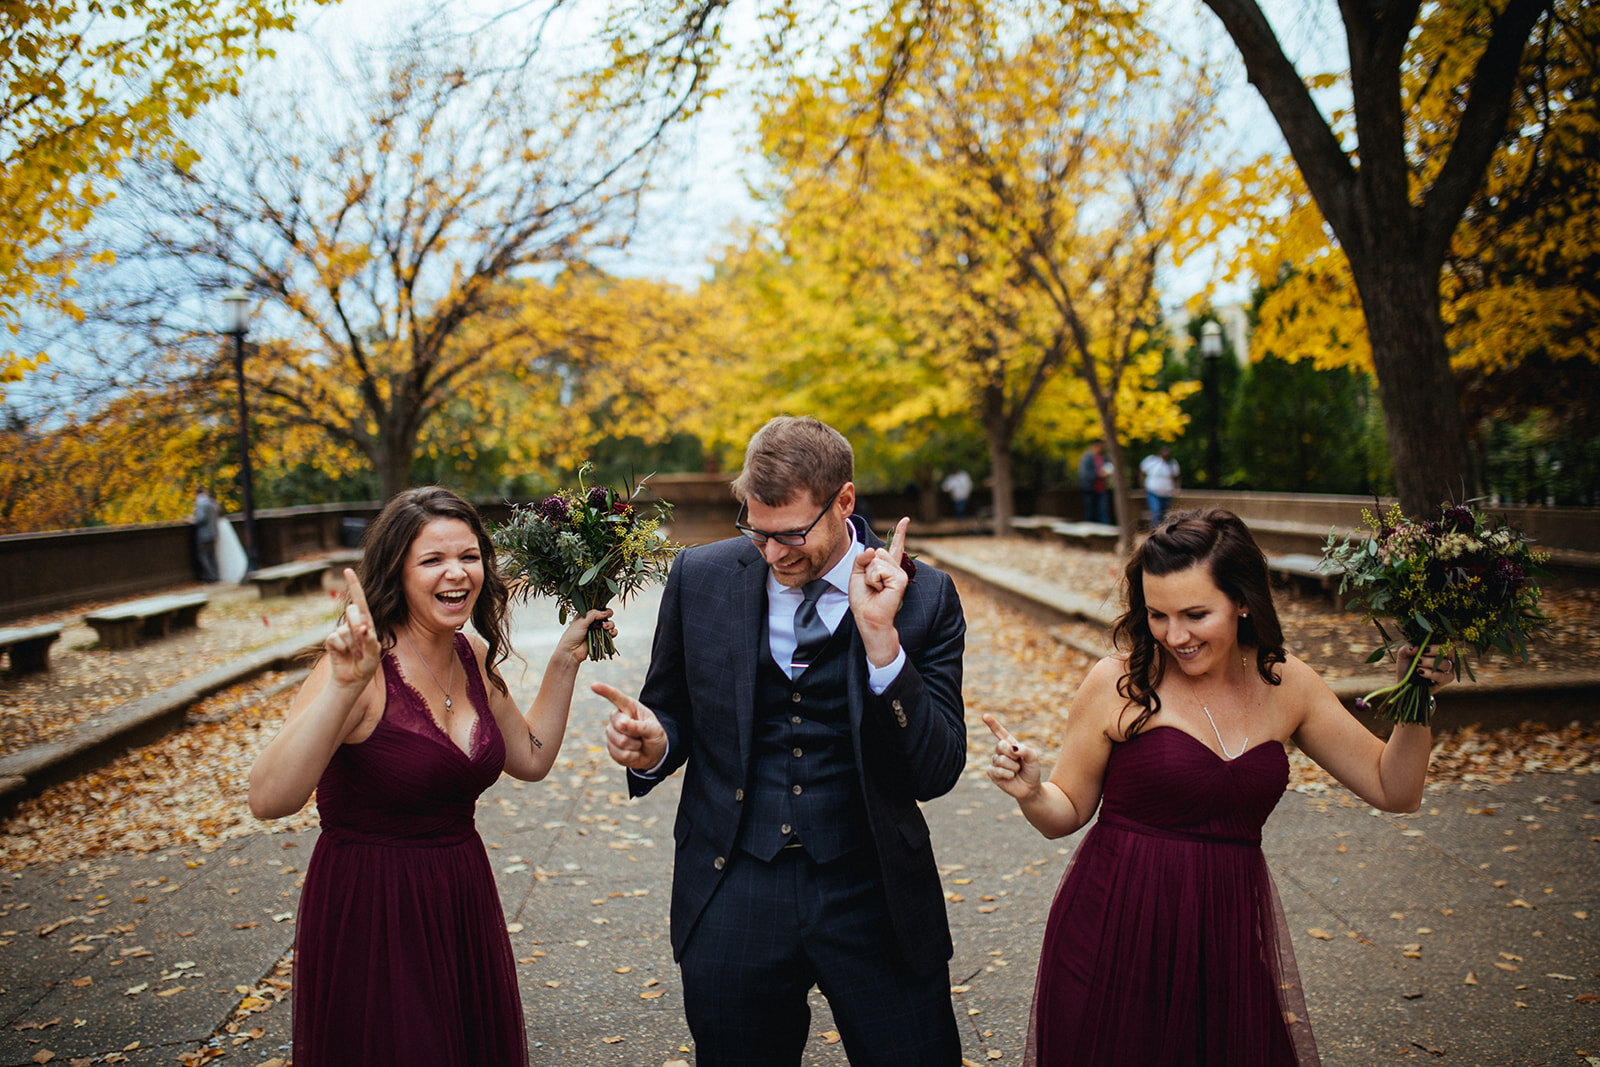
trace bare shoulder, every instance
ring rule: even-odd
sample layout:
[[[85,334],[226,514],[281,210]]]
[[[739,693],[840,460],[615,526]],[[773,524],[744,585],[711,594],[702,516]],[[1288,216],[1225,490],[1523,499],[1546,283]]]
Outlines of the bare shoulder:
[[[1287,695],[1309,695],[1326,691],[1329,687],[1314,668],[1292,653],[1287,653],[1284,662],[1278,666],[1281,687]]]
[[[1089,670],[1072,701],[1071,715],[1082,724],[1110,737],[1122,710],[1128,701],[1119,691],[1119,686],[1127,671],[1127,655],[1122,653],[1114,653],[1101,659]]]
[[[1293,654],[1288,654],[1284,662],[1277,668],[1280,679],[1279,692],[1281,701],[1296,717],[1296,723],[1302,722],[1307,714],[1331,701],[1336,705],[1337,701],[1328,685],[1311,666]]]
[[[1128,658],[1126,653],[1117,652],[1105,656],[1098,660],[1085,677],[1079,692],[1086,695],[1107,693],[1115,694],[1119,683],[1128,671]]]

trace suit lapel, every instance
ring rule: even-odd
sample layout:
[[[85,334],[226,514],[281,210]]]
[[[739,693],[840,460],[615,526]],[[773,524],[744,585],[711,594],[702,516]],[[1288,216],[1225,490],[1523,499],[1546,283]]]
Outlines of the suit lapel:
[[[767,610],[765,585],[767,569],[759,554],[752,554],[745,561],[731,594],[729,663],[736,664],[731,706],[737,719],[740,764],[747,768],[752,757],[756,677],[760,657],[771,654],[760,646],[761,637],[765,633],[764,616]]]

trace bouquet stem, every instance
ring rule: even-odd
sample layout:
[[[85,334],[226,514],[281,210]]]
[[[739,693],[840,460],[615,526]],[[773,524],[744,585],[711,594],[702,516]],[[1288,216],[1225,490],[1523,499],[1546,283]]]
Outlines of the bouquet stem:
[[[1382,717],[1400,724],[1430,725],[1432,704],[1430,683],[1416,673],[1427,647],[1419,643],[1419,652],[1412,660],[1404,676],[1393,684],[1369,693],[1358,702],[1359,707],[1376,709]]]
[[[617,651],[612,637],[604,628],[603,623],[598,622],[590,625],[587,634],[587,650],[588,659],[592,662],[597,662],[603,659],[613,658]]]

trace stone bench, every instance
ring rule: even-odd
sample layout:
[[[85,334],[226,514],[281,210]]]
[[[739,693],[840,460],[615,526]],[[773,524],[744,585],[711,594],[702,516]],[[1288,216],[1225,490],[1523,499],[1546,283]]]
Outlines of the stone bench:
[[[48,657],[50,646],[59,638],[63,627],[58,623],[19,627],[0,628],[0,650],[9,653],[8,673],[15,675],[49,670]]]
[[[199,612],[209,602],[205,593],[155,596],[113,605],[85,616],[85,622],[94,628],[102,646],[117,649],[132,647],[144,639],[165,636],[173,630],[197,627]]]
[[[1049,530],[1052,525],[1061,520],[1048,516],[1014,516],[1010,521],[1013,529],[1026,535],[1041,535]]]
[[[1316,594],[1335,596],[1339,580],[1343,574],[1343,568],[1335,564],[1325,563],[1322,557],[1306,554],[1288,553],[1267,556],[1268,571],[1291,583],[1298,589]]]
[[[1114,525],[1086,521],[1074,522],[1057,520],[1048,526],[1049,533],[1068,542],[1080,543],[1090,548],[1109,548],[1114,547],[1120,535],[1120,529]]]
[[[320,559],[293,561],[258,570],[248,575],[248,580],[255,585],[261,597],[284,596],[320,589],[325,573],[337,564],[335,560]]]
[[[1071,542],[1079,543],[1092,548],[1114,546],[1120,534],[1118,526],[1093,522],[1071,522],[1055,516],[1016,516],[1011,519],[1012,528],[1026,536],[1038,538],[1052,536]]]

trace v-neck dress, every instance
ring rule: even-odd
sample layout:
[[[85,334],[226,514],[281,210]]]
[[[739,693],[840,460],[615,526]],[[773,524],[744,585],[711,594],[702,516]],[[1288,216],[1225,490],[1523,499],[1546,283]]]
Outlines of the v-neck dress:
[[[1277,741],[1260,744],[1227,761],[1182,728],[1158,725],[1114,746],[1108,761],[1098,819],[1074,853],[1050,911],[1041,951],[1027,1061],[1043,1066],[1144,1064],[1246,1066],[1318,1063],[1282,909],[1260,846],[1262,827],[1288,785],[1288,756]]]
[[[474,825],[475,801],[502,773],[506,747],[489,709],[484,683],[467,639],[458,633],[455,641],[475,715],[470,751],[463,751],[437,724],[420,695],[403,677],[391,652],[382,655],[387,700],[382,718],[367,740],[341,746],[319,781],[317,795],[322,831],[308,865],[298,910],[293,975],[293,1060],[297,1067],[352,1067],[363,1063],[388,1067],[526,1067],[526,1037],[515,968],[502,910],[485,849]]]

